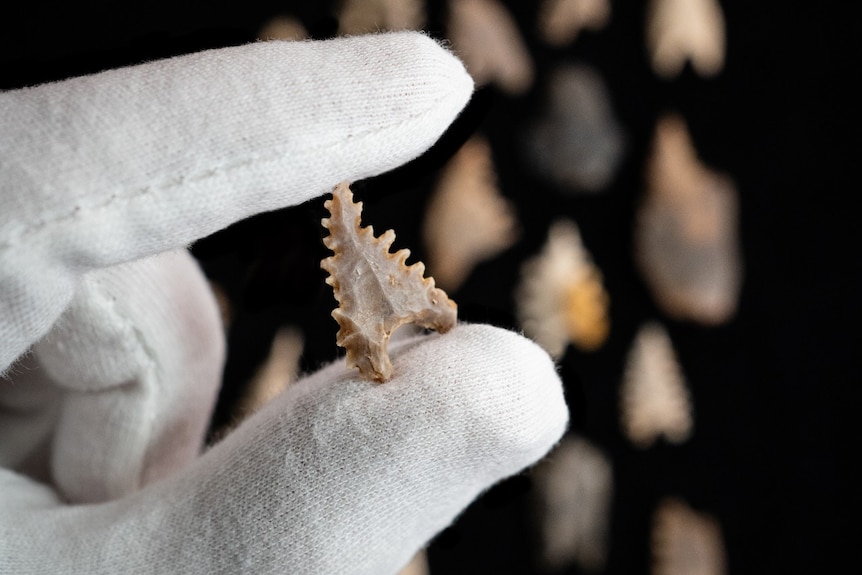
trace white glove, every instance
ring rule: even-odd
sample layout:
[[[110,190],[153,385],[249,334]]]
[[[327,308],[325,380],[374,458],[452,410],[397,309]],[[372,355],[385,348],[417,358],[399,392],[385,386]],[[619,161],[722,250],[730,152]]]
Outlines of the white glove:
[[[7,374],[0,382],[0,574],[226,573],[394,573],[485,488],[535,462],[561,437],[568,419],[560,382],[546,353],[518,335],[486,326],[460,326],[449,333],[409,339],[391,350],[397,376],[384,386],[364,382],[340,361],[295,384],[208,452],[199,454],[221,375],[224,347],[216,307],[200,271],[182,247],[251,214],[296,204],[329,191],[336,183],[379,174],[419,155],[438,138],[468,100],[473,86],[461,63],[431,40],[413,32],[317,42],[256,44],[212,51],[0,94],[0,371]]]

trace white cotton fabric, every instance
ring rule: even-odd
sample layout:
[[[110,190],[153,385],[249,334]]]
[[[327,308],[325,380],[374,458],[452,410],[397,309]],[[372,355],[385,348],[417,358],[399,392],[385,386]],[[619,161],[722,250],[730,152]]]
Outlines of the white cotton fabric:
[[[429,38],[415,32],[339,39],[326,42],[265,42],[211,51],[0,94],[0,313],[0,373],[48,329],[69,302],[79,276],[86,271],[182,247],[251,214],[296,204],[330,191],[339,181],[356,180],[386,171],[416,157],[435,142],[469,99],[473,84],[460,62]]]
[[[117,498],[172,472],[197,457],[214,406],[223,367],[224,341],[218,309],[202,274],[187,251],[162,254],[86,274],[79,283],[74,298],[49,334],[34,346],[34,354],[39,364],[38,368],[63,394],[54,428],[50,456],[50,471],[54,483],[65,498],[77,502],[95,502]]]
[[[554,366],[544,351],[518,335],[487,326],[461,326],[446,335],[421,336],[399,345],[392,353],[396,376],[384,386],[363,381],[341,361],[294,385],[184,471],[113,502],[81,507],[64,507],[45,489],[9,472],[0,473],[0,493],[15,491],[19,496],[0,499],[0,573],[177,574],[393,574],[436,533],[448,525],[468,503],[491,484],[535,462],[560,438],[568,415]]]
[[[393,574],[485,488],[535,462],[559,439],[568,421],[561,385],[549,356],[521,336],[486,326],[459,326],[446,335],[421,336],[393,344],[394,379],[385,386],[364,382],[340,361],[293,385],[204,455],[199,451],[217,391],[225,350],[217,309],[203,275],[182,247],[250,214],[299,203],[329,191],[336,183],[377,174],[418,156],[436,140],[468,101],[473,86],[459,60],[422,34],[400,33],[317,42],[256,44],[208,52],[0,94],[0,374],[0,508],[0,574],[375,574]]]

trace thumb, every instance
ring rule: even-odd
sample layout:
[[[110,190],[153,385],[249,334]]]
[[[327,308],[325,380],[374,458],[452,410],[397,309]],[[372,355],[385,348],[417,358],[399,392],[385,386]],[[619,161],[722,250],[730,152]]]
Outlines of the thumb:
[[[568,419],[561,384],[550,359],[539,347],[515,334],[486,326],[458,326],[449,333],[408,340],[392,352],[396,376],[384,386],[360,380],[339,362],[294,385],[187,469],[123,499],[98,505],[32,513],[11,524],[0,508],[0,573],[6,568],[17,573],[195,573],[226,574],[322,573],[393,574],[422,546],[447,525],[484,489],[540,459],[562,435]]]

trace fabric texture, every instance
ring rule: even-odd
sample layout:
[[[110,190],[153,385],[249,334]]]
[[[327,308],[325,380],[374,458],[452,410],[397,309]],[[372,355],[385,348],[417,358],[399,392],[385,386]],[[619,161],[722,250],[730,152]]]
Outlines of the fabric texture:
[[[419,155],[436,141],[470,98],[472,83],[458,59],[422,34],[402,33],[301,43],[272,42],[222,49],[0,94],[0,374],[0,573],[231,573],[393,573],[487,487],[540,459],[563,434],[568,418],[560,381],[547,354],[521,336],[489,326],[462,325],[445,335],[419,336],[393,345],[394,380],[382,386],[362,381],[340,361],[299,381],[203,455],[199,452],[218,388],[225,351],[217,307],[203,275],[183,247],[248,215],[302,202],[329,191],[336,183],[379,174]]]
[[[299,203],[330,191],[338,182],[376,175],[414,158],[435,142],[469,99],[472,82],[460,62],[422,34],[391,34],[339,39],[325,42],[265,42],[211,51],[0,94],[0,293],[1,372],[45,333],[70,301],[79,277],[87,271],[182,247],[249,215]]]
[[[568,415],[552,362],[540,348],[518,336],[492,327],[464,325],[445,335],[424,336],[399,344],[392,354],[397,376],[384,386],[362,381],[340,361],[295,385],[182,472],[115,501],[85,507],[66,507],[42,487],[5,471],[0,477],[0,493],[17,495],[0,499],[0,517],[17,519],[0,523],[0,573],[355,573],[393,573],[486,487],[538,460],[563,434]]]

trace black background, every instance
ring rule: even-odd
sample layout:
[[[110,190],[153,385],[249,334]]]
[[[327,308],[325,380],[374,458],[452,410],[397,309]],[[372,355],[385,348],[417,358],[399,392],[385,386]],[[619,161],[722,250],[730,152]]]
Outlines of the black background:
[[[535,38],[535,2],[509,2],[537,65],[538,82],[532,91],[516,99],[490,87],[479,90],[465,113],[429,153],[397,171],[353,186],[376,230],[395,228],[398,247],[408,247],[420,259],[423,254],[419,232],[423,209],[439,169],[467,137],[479,131],[491,140],[503,194],[515,201],[523,232],[520,242],[500,256],[478,267],[464,286],[453,294],[463,319],[515,328],[512,294],[520,264],[540,249],[551,221],[561,214],[575,219],[604,278],[611,300],[611,335],[602,349],[588,355],[571,348],[560,363],[572,417],[572,430],[590,439],[612,458],[615,485],[607,573],[644,573],[649,571],[649,527],[655,505],[664,495],[676,495],[720,520],[731,573],[827,573],[841,560],[856,562],[848,523],[856,517],[856,484],[850,485],[849,464],[856,452],[850,388],[862,383],[857,357],[860,289],[854,198],[861,191],[853,162],[861,156],[851,81],[859,74],[858,47],[852,40],[861,23],[850,2],[749,2],[721,1],[727,21],[727,56],[723,73],[706,80],[688,69],[671,81],[656,78],[649,67],[643,39],[645,2],[614,2],[610,24],[601,32],[585,32],[566,49],[550,49]],[[721,327],[707,328],[668,319],[655,305],[632,262],[632,225],[636,203],[643,190],[642,168],[657,117],[670,110],[683,114],[703,162],[732,176],[739,192],[745,277],[737,318]],[[198,50],[253,41],[264,21],[281,12],[297,16],[317,39],[332,36],[338,27],[332,2],[150,2],[119,3],[4,3],[0,10],[0,89],[10,89]],[[209,276],[226,288],[235,309],[225,383],[214,427],[228,422],[239,388],[266,354],[273,332],[284,323],[301,326],[307,342],[302,369],[310,370],[335,357],[335,322],[328,317],[334,302],[320,270],[322,201],[259,216],[198,242],[193,249]],[[566,197],[529,175],[518,150],[525,121],[537,111],[542,80],[554,65],[580,61],[596,68],[608,86],[614,110],[627,135],[627,154],[614,180],[601,195]],[[633,448],[619,431],[617,397],[624,359],[637,329],[648,319],[659,319],[668,329],[693,395],[696,422],[694,436],[680,447],[662,443],[644,451]],[[493,488],[432,543],[429,553],[432,573],[529,573],[535,571],[535,530],[529,507],[532,480],[526,472]],[[431,0],[427,30],[442,39],[445,5]]]

